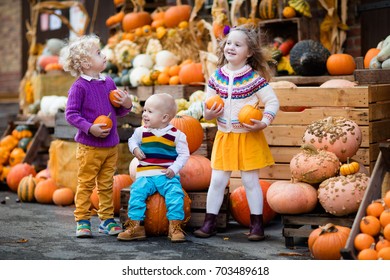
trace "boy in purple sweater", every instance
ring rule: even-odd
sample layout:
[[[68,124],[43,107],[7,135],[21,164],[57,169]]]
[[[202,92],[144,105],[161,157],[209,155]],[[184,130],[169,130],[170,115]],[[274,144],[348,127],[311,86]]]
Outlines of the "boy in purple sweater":
[[[100,39],[94,35],[87,35],[69,43],[61,52],[61,62],[65,71],[78,78],[71,87],[68,93],[68,98],[65,115],[68,123],[78,129],[74,141],[78,142],[76,156],[79,165],[77,189],[75,199],[75,209],[74,213],[77,224],[76,237],[92,237],[90,220],[91,214],[90,208],[91,204],[90,197],[94,188],[98,188],[99,206],[98,215],[100,219],[99,232],[111,235],[116,235],[122,231],[122,227],[114,220],[114,210],[112,197],[113,193],[113,179],[116,169],[118,154],[119,137],[117,131],[116,117],[128,114],[132,107],[131,97],[125,92],[119,89],[116,95],[120,107],[116,108],[110,102],[109,97],[110,91],[116,89],[115,82],[109,77],[100,75],[106,66],[106,57],[100,50]],[[106,115],[110,114],[113,124],[111,129],[106,129],[104,124],[92,124],[99,115]]]

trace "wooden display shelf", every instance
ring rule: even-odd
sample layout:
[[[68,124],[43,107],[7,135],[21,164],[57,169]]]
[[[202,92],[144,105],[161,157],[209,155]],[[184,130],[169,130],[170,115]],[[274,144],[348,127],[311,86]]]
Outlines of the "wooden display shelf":
[[[285,76],[276,76],[272,77],[271,82],[286,81],[292,82],[293,83],[298,86],[319,86],[325,82],[334,79],[340,79],[350,81],[354,83],[355,79],[353,75],[333,76],[328,75],[316,76],[303,76],[287,75]]]
[[[307,126],[313,122],[329,116],[342,117],[355,121],[359,126],[362,132],[362,144],[353,159],[363,163],[369,171],[372,171],[379,154],[379,143],[390,138],[390,89],[390,85],[377,85],[359,86],[351,88],[335,88],[301,87],[293,89],[275,89],[281,107],[285,106],[308,107],[300,112],[289,112],[279,111],[274,121],[264,132],[275,161],[274,165],[260,170],[259,178],[267,181],[290,180],[291,175],[289,164],[293,156],[301,151],[302,139]],[[239,172],[233,171],[230,183],[232,189],[242,184]]]

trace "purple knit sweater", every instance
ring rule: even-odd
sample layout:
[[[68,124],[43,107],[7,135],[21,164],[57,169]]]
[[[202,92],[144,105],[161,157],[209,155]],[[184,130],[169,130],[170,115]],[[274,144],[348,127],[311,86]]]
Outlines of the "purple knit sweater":
[[[69,124],[77,128],[78,131],[75,137],[75,141],[89,146],[100,147],[111,147],[116,146],[119,142],[119,138],[117,130],[117,116],[124,116],[129,113],[130,110],[123,107],[116,108],[112,106],[109,100],[109,94],[111,90],[116,89],[115,83],[113,81],[110,77],[106,77],[105,80],[98,80],[94,79],[89,81],[81,77],[79,77],[71,87],[68,93],[68,99],[66,107],[65,116]],[[111,113],[110,117],[113,122],[113,126],[109,135],[105,138],[97,138],[88,132],[94,121],[99,115],[107,115]]]

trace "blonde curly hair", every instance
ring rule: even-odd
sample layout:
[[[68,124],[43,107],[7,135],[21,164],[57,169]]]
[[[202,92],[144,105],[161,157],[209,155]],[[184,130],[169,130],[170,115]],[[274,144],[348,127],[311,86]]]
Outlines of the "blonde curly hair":
[[[82,63],[88,63],[91,56],[91,51],[92,47],[96,46],[100,48],[100,40],[98,36],[91,34],[93,35],[85,35],[80,37],[75,40],[68,43],[65,47],[61,49],[59,63],[62,64],[64,71],[69,72],[73,76],[78,76],[82,74]]]

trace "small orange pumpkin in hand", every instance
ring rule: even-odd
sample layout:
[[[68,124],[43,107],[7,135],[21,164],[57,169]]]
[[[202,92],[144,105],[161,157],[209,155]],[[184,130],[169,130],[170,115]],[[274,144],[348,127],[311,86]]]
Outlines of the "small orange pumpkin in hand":
[[[112,128],[113,124],[111,119],[110,118],[111,113],[110,112],[107,116],[105,115],[101,115],[97,117],[93,123],[94,124],[106,124],[106,126],[102,127],[105,129]]]
[[[254,106],[250,105],[245,105],[240,111],[238,115],[238,118],[239,122],[243,124],[254,125],[254,123],[250,120],[252,119],[261,120],[263,116],[263,114],[260,108],[259,103],[258,101]]]
[[[220,96],[219,95],[215,95],[207,99],[205,103],[207,108],[210,109],[211,109],[211,108],[214,104],[215,102],[216,104],[216,108],[220,108],[219,107],[221,104],[223,108],[224,106],[224,102]]]
[[[118,94],[118,90],[111,90],[109,96],[110,103],[115,107],[118,108],[122,105],[119,104],[115,102],[118,101],[119,101],[117,97],[116,96],[117,92]]]

